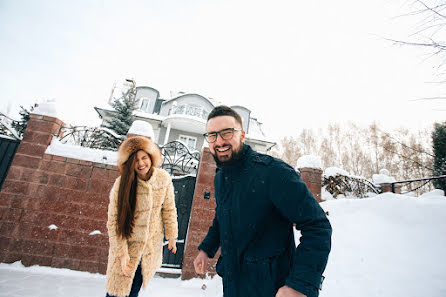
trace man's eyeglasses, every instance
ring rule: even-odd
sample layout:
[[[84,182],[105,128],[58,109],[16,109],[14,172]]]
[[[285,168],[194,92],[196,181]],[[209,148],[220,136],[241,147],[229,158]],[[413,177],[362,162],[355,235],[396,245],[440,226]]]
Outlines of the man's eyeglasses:
[[[211,132],[203,134],[203,135],[208,143],[212,143],[216,141],[218,137],[219,134],[223,140],[227,140],[232,139],[233,135],[234,135],[234,131],[242,131],[242,129],[238,128],[228,128],[220,131],[215,132]]]

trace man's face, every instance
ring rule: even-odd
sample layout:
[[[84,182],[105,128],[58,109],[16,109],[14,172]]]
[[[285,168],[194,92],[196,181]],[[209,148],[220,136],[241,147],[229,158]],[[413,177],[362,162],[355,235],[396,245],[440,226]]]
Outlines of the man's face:
[[[221,135],[217,134],[217,139],[214,143],[209,143],[209,148],[216,161],[223,163],[231,161],[234,157],[238,155],[242,149],[242,145],[245,138],[245,131],[234,131],[234,134],[232,138],[226,140],[222,139]],[[240,124],[236,121],[234,117],[230,116],[219,116],[210,119],[207,123],[206,130],[207,133],[215,132],[219,132],[225,129],[232,128],[242,128]]]

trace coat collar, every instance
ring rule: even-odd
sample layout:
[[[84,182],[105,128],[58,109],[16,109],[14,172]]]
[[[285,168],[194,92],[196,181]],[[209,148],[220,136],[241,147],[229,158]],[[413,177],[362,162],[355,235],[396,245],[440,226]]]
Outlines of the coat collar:
[[[154,168],[152,175],[149,180],[146,181],[138,177],[137,178],[138,184],[139,184],[146,188],[152,187],[157,184],[160,178],[160,171],[158,168]]]

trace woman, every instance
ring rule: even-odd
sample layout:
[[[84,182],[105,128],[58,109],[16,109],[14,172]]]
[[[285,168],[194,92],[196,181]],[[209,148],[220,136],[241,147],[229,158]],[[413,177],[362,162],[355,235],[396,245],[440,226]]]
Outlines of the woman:
[[[121,176],[117,178],[111,191],[107,225],[110,245],[109,250],[106,285],[107,296],[128,297],[137,296],[142,284],[144,289],[162,263],[163,235],[163,224],[164,224],[165,237],[169,240],[168,248],[176,254],[176,239],[178,235],[177,215],[172,182],[168,173],[158,167],[162,164],[161,153],[157,146],[148,138],[139,136],[129,138],[122,143],[119,148],[118,168]]]

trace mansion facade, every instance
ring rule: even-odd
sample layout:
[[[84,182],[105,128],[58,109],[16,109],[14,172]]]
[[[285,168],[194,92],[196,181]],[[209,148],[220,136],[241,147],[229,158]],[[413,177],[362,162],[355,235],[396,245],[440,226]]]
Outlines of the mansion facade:
[[[178,140],[186,144],[191,151],[197,150],[201,151],[202,147],[206,145],[203,135],[205,132],[207,117],[211,110],[215,107],[223,104],[212,99],[193,93],[179,93],[174,95],[169,99],[162,99],[158,90],[147,86],[137,86],[136,91],[137,108],[134,112],[135,119],[147,122],[152,126],[154,134],[154,141],[161,146],[171,141]],[[269,151],[275,144],[265,136],[262,128],[262,124],[255,118],[251,117],[251,112],[248,108],[241,106],[230,106],[239,113],[242,118],[243,124],[243,128],[246,132],[246,137],[245,142],[251,146],[254,150],[265,153]],[[94,107],[103,121],[113,117],[114,112],[110,105],[110,108]]]

